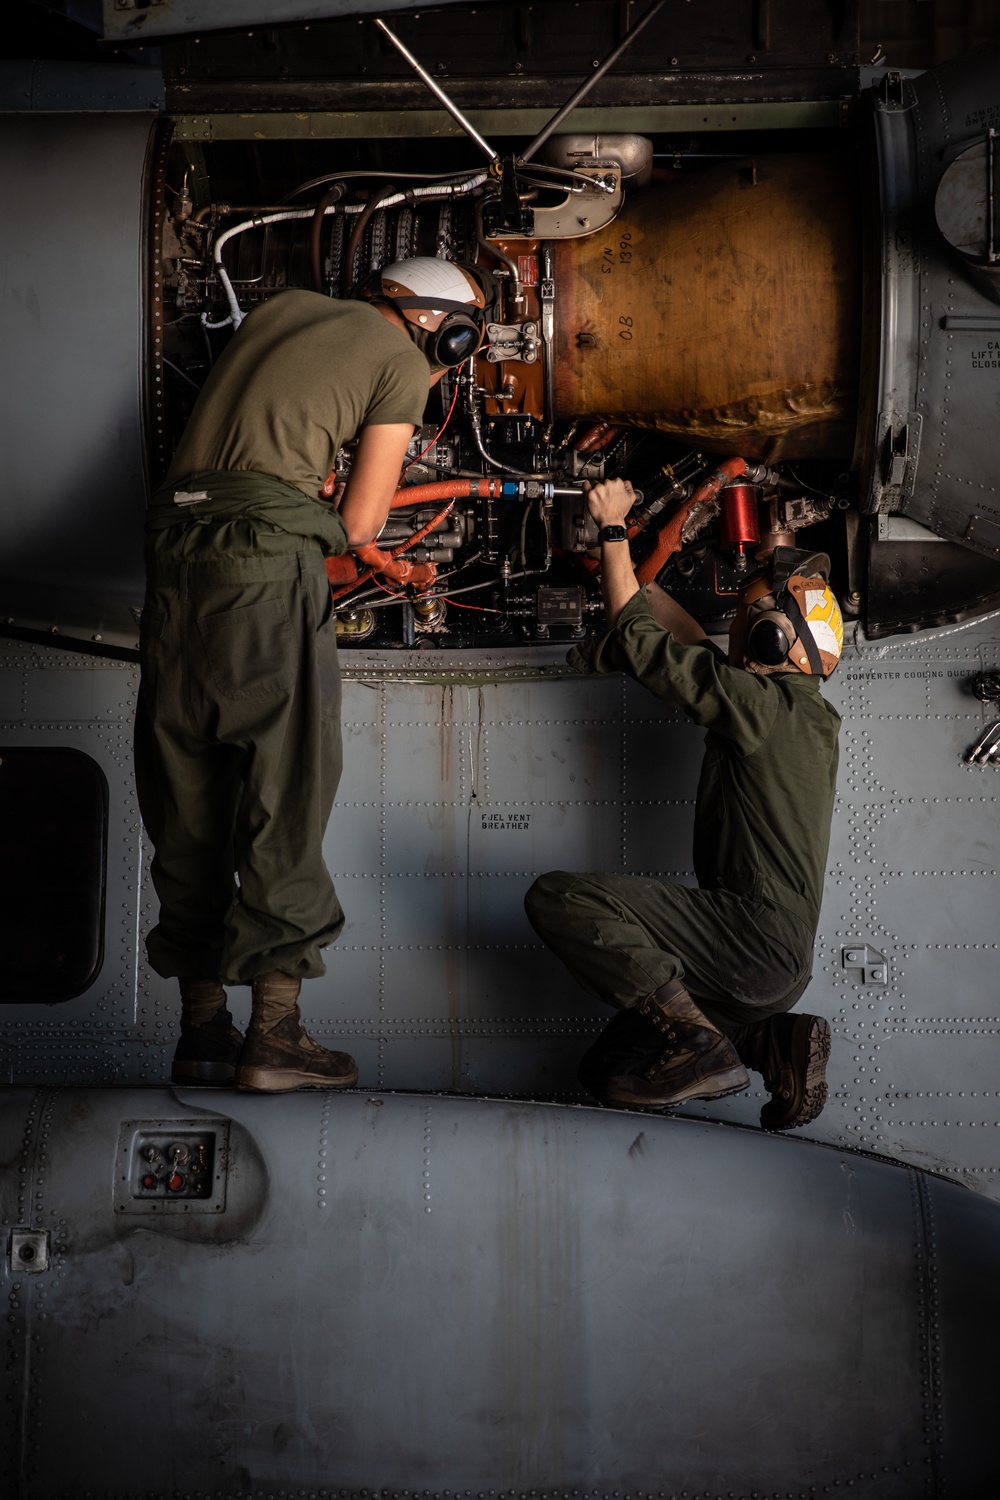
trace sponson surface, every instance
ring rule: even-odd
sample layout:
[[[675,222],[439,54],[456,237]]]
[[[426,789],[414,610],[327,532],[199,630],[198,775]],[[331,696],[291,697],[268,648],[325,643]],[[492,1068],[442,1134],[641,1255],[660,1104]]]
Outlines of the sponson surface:
[[[22,1497],[218,1495],[402,1492],[651,1496],[809,1494],[840,1484],[872,1500],[978,1496],[988,1463],[986,1355],[1000,1334],[1000,1208],[958,1186],[885,1161],[727,1124],[569,1107],[425,1095],[305,1094],[265,1100],[216,1090],[7,1089],[0,1097],[3,1229],[47,1232],[48,1270],[8,1255],[3,1494]]]

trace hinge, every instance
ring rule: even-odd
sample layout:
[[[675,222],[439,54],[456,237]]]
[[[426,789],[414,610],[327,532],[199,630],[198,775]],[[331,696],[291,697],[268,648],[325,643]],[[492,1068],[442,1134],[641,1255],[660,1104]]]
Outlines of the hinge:
[[[879,84],[877,91],[879,100],[882,106],[887,109],[901,109],[903,105],[903,75],[897,70],[887,70]]]
[[[907,412],[905,420],[897,424],[888,416],[883,416],[884,430],[882,436],[881,468],[883,489],[900,489],[903,500],[910,497],[914,487],[920,450],[923,419],[919,412]]]

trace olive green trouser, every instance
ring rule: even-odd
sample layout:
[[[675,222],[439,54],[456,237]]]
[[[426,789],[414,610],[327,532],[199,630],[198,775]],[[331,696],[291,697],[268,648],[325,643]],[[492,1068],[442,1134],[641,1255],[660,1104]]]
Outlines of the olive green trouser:
[[[681,980],[697,1005],[724,1032],[792,1008],[811,979],[813,932],[804,920],[771,902],[742,897],[728,891],[694,889],[641,877],[553,872],[540,876],[525,898],[526,913],[537,933],[562,960],[585,991],[610,1005],[627,1009],[670,980]]]
[[[159,922],[146,939],[150,964],[162,976],[218,976],[228,983],[248,983],[257,974],[276,969],[304,978],[326,972],[319,950],[337,937],[345,920],[322,858],[322,841],[341,772],[340,678],[328,580],[319,546],[304,541],[300,552],[187,562],[150,562],[140,634],[142,670],[135,735],[136,776],[141,814],[155,851],[151,873],[160,904]]]

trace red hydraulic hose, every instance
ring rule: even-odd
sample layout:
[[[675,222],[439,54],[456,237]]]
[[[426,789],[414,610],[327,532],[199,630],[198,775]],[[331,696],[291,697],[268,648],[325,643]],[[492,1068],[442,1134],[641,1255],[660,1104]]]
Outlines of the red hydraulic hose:
[[[723,486],[730,480],[737,478],[746,471],[747,465],[744,459],[738,457],[725,460],[695,491],[658,533],[653,551],[636,568],[636,577],[642,586],[653,581],[668,561],[681,547],[683,538],[682,533],[694,510],[698,507],[715,500]]]
[[[594,453],[602,450],[621,432],[622,428],[607,421],[602,421],[591,426],[582,437],[573,446],[578,453]]]

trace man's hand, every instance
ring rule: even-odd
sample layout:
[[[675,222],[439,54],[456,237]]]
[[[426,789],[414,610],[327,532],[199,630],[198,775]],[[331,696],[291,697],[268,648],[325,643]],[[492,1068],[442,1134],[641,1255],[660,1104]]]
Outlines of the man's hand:
[[[586,495],[589,514],[599,529],[605,526],[624,524],[625,518],[635,503],[635,495],[632,484],[627,480],[613,479],[586,486]]]
[[[614,627],[626,603],[639,589],[632,563],[628,541],[608,542],[601,542],[601,587],[608,626]],[[626,480],[614,479],[587,486],[586,493],[589,514],[599,529],[612,525],[623,525],[627,514],[636,501],[632,484]]]
[[[601,584],[607,622],[613,628],[627,603],[639,590],[628,543],[622,541],[601,543]],[[635,500],[633,488],[627,480],[603,481],[590,487],[587,492],[588,510],[599,529],[608,525],[622,525]],[[697,644],[706,639],[705,632],[697,621],[665,591],[652,582],[647,588],[647,598],[654,618],[682,644]]]

